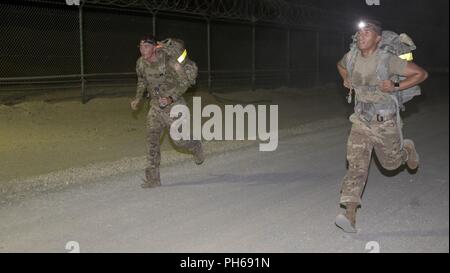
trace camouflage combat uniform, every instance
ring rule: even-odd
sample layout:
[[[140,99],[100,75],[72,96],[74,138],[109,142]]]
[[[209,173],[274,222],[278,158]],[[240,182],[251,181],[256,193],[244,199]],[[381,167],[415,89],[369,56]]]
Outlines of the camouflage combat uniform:
[[[357,55],[351,78],[352,85],[355,90],[355,96],[356,100],[355,111],[350,117],[352,124],[351,130],[347,144],[347,150],[348,170],[343,180],[340,202],[344,207],[346,203],[361,203],[361,196],[363,192],[368,175],[369,166],[371,161],[372,150],[374,150],[377,157],[384,169],[391,170],[395,170],[405,162],[408,156],[406,151],[401,145],[402,138],[400,131],[402,124],[397,124],[396,113],[396,105],[389,93],[382,92],[377,87],[378,83],[376,70],[378,58],[377,51],[368,57],[363,57],[359,54]],[[407,62],[393,55],[391,56],[388,67],[390,75],[402,75],[406,66]],[[376,111],[377,114],[370,117],[365,116],[363,110],[366,105],[380,109],[384,109],[383,112]],[[348,54],[341,60],[340,65],[346,69]]]
[[[175,105],[182,104],[187,105],[182,95],[192,83],[186,75],[186,71],[179,69],[173,58],[169,57],[166,52],[158,48],[155,53],[157,58],[155,62],[150,63],[146,61],[141,57],[137,60],[136,67],[137,78],[138,78],[136,99],[142,100],[147,90],[150,100],[150,109],[147,116],[147,145],[148,151],[147,155],[148,165],[145,171],[146,178],[146,182],[153,183],[160,183],[160,174],[159,169],[161,156],[160,149],[160,139],[164,129],[169,129],[174,119],[170,117],[170,110]],[[201,141],[195,140],[172,140],[175,146],[188,151],[194,154],[199,153],[202,149]],[[162,109],[159,104],[159,98],[170,97],[175,101]]]

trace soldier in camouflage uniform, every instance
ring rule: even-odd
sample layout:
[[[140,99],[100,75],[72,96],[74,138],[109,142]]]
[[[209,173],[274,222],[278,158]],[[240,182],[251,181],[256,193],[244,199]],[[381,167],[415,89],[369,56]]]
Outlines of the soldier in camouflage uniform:
[[[145,171],[145,178],[144,182],[141,186],[144,188],[151,188],[161,185],[159,168],[161,156],[160,151],[160,139],[164,129],[169,129],[174,120],[170,115],[172,107],[179,104],[187,104],[182,96],[186,92],[187,88],[194,84],[197,73],[197,67],[194,62],[187,58],[183,42],[175,39],[168,39],[162,42],[156,42],[153,37],[149,36],[141,39],[139,47],[142,56],[137,60],[136,67],[136,71],[138,79],[136,97],[131,103],[131,109],[137,110],[139,103],[144,99],[145,93],[151,99],[150,104],[150,108],[147,118],[147,136],[148,154],[147,152],[148,165]],[[201,142],[197,140],[173,140],[174,145],[188,151],[194,155],[195,164],[202,164],[204,160],[204,156]]]
[[[379,46],[382,30],[378,21],[367,21],[360,29],[357,34],[357,52],[352,71],[348,71],[350,52],[346,54],[338,64],[338,70],[343,79],[345,87],[355,91],[355,113],[350,116],[352,126],[347,145],[347,152],[348,170],[343,180],[341,191],[340,204],[346,208],[346,212],[337,216],[335,223],[346,232],[356,232],[356,211],[361,203],[361,198],[368,175],[369,166],[373,149],[382,166],[388,170],[395,170],[405,163],[411,169],[417,169],[419,158],[412,140],[403,139],[401,133],[401,126],[395,117],[398,107],[393,100],[391,95],[395,92],[401,91],[415,86],[427,78],[427,73],[423,69],[411,62],[406,61],[394,55],[390,56],[385,64],[390,75],[402,75],[405,79],[397,84],[390,80],[380,80],[377,76],[377,66],[380,61]]]

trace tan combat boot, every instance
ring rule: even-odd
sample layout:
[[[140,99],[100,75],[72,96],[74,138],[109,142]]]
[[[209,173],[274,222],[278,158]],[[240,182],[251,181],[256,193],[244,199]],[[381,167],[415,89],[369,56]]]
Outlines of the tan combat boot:
[[[404,149],[406,150],[407,154],[407,158],[406,163],[409,169],[414,170],[418,168],[419,162],[419,155],[417,152],[413,141],[409,139],[405,139],[404,142]]]
[[[338,227],[344,230],[344,232],[351,233],[356,233],[357,231],[355,226],[356,222],[356,212],[358,205],[358,203],[346,203],[346,211],[344,215],[343,214],[339,214],[336,218],[335,223]]]
[[[161,186],[159,175],[154,173],[154,171],[152,172],[148,167],[147,169],[146,167],[145,172],[146,179],[143,179],[144,184],[143,182],[141,185],[142,188],[152,188],[156,187]]]

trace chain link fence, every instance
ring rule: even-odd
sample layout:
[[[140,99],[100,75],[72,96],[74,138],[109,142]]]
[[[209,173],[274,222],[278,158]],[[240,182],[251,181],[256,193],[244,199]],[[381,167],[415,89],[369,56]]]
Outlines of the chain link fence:
[[[13,103],[29,96],[53,93],[66,97],[81,97],[84,102],[94,96],[119,94],[124,95],[133,94],[136,85],[135,63],[140,54],[137,47],[139,38],[146,34],[155,33],[158,38],[177,37],[185,41],[191,57],[198,65],[200,72],[197,87],[218,91],[239,87],[251,88],[289,86],[307,87],[337,80],[335,64],[345,51],[351,35],[338,32],[325,32],[318,28],[240,20],[224,20],[194,15],[190,16],[167,12],[163,13],[143,8],[128,8],[104,5],[68,5],[63,1],[3,1],[0,5],[0,33],[2,40],[0,47],[0,103]],[[136,1],[121,1],[129,4]]]

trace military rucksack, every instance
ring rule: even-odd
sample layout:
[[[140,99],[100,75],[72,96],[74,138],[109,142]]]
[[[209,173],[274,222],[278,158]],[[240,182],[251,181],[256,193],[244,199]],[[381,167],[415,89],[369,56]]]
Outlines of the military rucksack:
[[[185,74],[180,80],[187,80],[190,87],[196,83],[196,79],[198,75],[198,68],[195,62],[189,59],[187,52],[187,50],[184,46],[184,42],[178,39],[169,38],[157,43],[161,49],[165,51],[171,59],[170,61],[176,66],[180,66]]]

